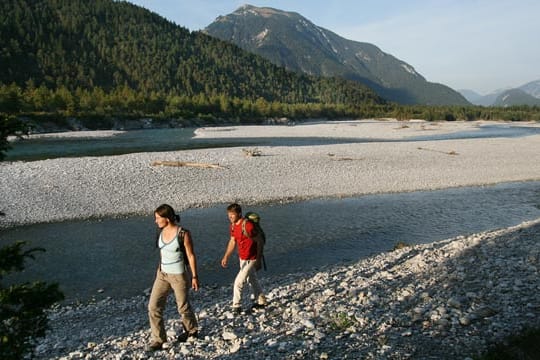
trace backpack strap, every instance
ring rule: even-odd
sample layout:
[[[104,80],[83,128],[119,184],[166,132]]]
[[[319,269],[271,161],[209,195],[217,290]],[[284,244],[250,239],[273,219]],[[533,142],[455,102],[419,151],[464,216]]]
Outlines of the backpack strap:
[[[246,224],[248,220],[249,219],[244,218],[242,222],[242,232],[244,236],[251,239],[251,238],[248,234],[246,228]]]
[[[182,253],[182,255],[184,262],[185,267],[189,272],[189,260],[188,260],[186,252],[184,242],[185,233],[190,231],[179,226],[178,228],[177,235],[178,243],[179,245],[176,251]],[[158,250],[162,250],[161,249],[159,245],[159,239],[161,235],[162,231],[162,230],[158,228],[156,233],[155,242],[155,246]],[[159,251],[160,259],[160,267],[161,265],[161,251]]]
[[[177,250],[181,252],[184,261],[184,265],[187,271],[188,269],[189,271],[189,260],[185,249],[184,240],[186,233],[190,231],[179,226],[179,228],[177,233],[177,237],[179,246]]]

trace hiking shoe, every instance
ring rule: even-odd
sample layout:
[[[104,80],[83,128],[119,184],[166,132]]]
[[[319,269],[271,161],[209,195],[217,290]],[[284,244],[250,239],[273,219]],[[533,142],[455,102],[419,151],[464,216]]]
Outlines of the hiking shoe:
[[[157,341],[153,341],[146,347],[146,351],[150,352],[160,350],[163,348],[163,343]]]
[[[251,307],[251,309],[256,310],[264,309],[266,306],[266,304],[254,303],[253,303]]]
[[[267,303],[265,295],[261,294],[258,296],[257,303],[258,305],[263,307],[266,306]]]
[[[233,307],[232,310],[233,315],[238,316],[236,315],[241,315],[242,311],[241,307]]]
[[[197,339],[198,337],[198,332],[196,331],[192,333],[185,332],[179,335],[177,339],[177,342],[181,343],[189,341],[187,340],[190,339]]]

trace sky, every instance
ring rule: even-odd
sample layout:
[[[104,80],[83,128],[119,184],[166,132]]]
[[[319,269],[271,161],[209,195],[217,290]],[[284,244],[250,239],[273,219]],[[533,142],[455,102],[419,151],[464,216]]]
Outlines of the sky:
[[[230,14],[243,5],[248,4],[261,7],[270,7],[281,10],[297,12],[318,26],[329,30],[346,39],[374,44],[385,52],[409,64],[428,81],[444,84],[456,90],[469,89],[483,95],[502,89],[518,87],[532,81],[540,80],[540,1],[536,0],[327,0],[272,0],[268,1],[206,0],[128,0],[132,3],[148,9],[177,24],[194,31],[203,29],[219,16]]]

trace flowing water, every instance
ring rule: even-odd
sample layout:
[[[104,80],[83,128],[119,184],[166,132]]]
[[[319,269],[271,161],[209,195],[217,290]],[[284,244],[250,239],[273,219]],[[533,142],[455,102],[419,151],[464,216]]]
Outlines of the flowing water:
[[[373,195],[354,198],[315,200],[283,205],[260,206],[247,209],[259,212],[267,235],[266,257],[269,270],[261,276],[302,272],[328,265],[353,262],[371,255],[390,250],[399,242],[412,244],[425,243],[460,235],[513,225],[540,217],[540,182],[526,182],[484,187],[451,189],[436,191]],[[138,294],[151,286],[159,257],[154,245],[155,227],[152,214],[142,217],[60,222],[4,229],[0,234],[0,246],[19,240],[25,240],[31,248],[37,246],[47,249],[45,253],[38,253],[35,261],[28,261],[25,272],[9,277],[10,281],[42,280],[58,282],[69,301],[83,300],[107,296],[126,297]],[[417,141],[495,137],[515,137],[539,134],[540,128],[514,126],[503,124],[450,134],[422,136],[403,140],[308,138],[193,139],[193,129],[160,129],[129,131],[106,138],[47,138],[18,141],[7,154],[7,160],[32,160],[71,156],[98,156],[140,152],[251,145],[313,145],[339,143]],[[188,210],[182,213],[182,224],[192,230],[203,286],[231,284],[236,272],[234,261],[228,269],[221,269],[219,263],[228,239],[228,222],[225,211],[226,203],[212,208]]]
[[[502,124],[483,126],[476,129],[447,134],[417,136],[399,140],[391,139],[357,138],[315,138],[311,137],[277,138],[234,138],[212,139],[193,139],[194,129],[152,129],[128,131],[111,136],[98,138],[94,137],[54,137],[25,139],[12,143],[12,149],[7,152],[6,161],[29,161],[63,157],[96,156],[115,155],[140,152],[170,151],[188,149],[237,146],[270,145],[302,146],[326,144],[378,142],[428,141],[437,140],[527,136],[540,133],[540,128],[536,127],[516,126]]]
[[[320,199],[289,204],[251,207],[243,211],[254,210],[261,214],[263,227],[267,235],[266,256],[269,271],[260,276],[302,272],[328,265],[348,263],[390,250],[399,242],[411,244],[427,243],[456,236],[509,226],[540,217],[540,182],[523,182],[484,187],[459,188],[434,191],[373,195],[341,199]],[[37,254],[36,261],[29,261],[26,270],[12,279],[17,281],[36,279],[59,282],[69,301],[82,300],[107,296],[126,297],[139,294],[151,286],[159,255],[155,247],[155,226],[152,213],[147,216],[86,221],[74,221],[9,228],[0,233],[0,246],[19,240],[25,240],[32,246],[42,246],[48,251]],[[182,225],[192,230],[203,286],[232,284],[237,264],[233,260],[227,270],[218,265],[228,240],[228,222],[224,204],[210,208],[188,210],[182,213]]]

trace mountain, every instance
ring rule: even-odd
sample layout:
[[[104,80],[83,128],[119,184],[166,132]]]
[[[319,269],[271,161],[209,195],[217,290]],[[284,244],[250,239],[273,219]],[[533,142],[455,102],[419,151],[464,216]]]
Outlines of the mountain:
[[[464,89],[459,91],[468,101],[475,105],[488,106],[501,106],[524,105],[539,105],[535,99],[540,99],[540,80],[536,80],[523,85],[515,89],[508,88],[496,90],[486,95],[481,95],[471,90]]]
[[[482,95],[475,92],[471,90],[459,90],[460,93],[471,103],[475,105],[486,106],[492,106],[500,94],[510,89],[500,89],[486,95]]]
[[[344,103],[348,104],[381,103],[382,99],[365,86],[340,79],[328,79],[298,74],[277,66],[262,57],[243,51],[234,45],[209,36],[201,32],[191,32],[147,10],[124,1],[102,0],[7,0],[0,2],[0,84],[14,84],[31,90],[43,87],[55,89],[64,87],[73,93],[98,88],[106,91],[127,88],[149,96],[156,93],[169,95],[215,97],[223,95],[233,98],[274,101],[284,103]]]
[[[472,90],[468,89],[458,89],[457,91],[471,103],[475,104],[484,96]]]
[[[540,98],[540,80],[536,80],[528,83],[517,88],[523,91],[536,98]]]
[[[520,89],[512,89],[504,92],[499,95],[494,102],[492,106],[497,106],[506,107],[510,106],[521,105],[540,106],[540,99],[535,97]]]
[[[202,31],[207,34],[231,42],[248,51],[261,55],[276,64],[298,72],[323,76],[337,76],[356,81],[368,86],[386,99],[404,104],[454,104],[465,105],[469,104],[461,94],[444,85],[428,82],[410,65],[382,51],[372,44],[348,40],[326,29],[317,26],[299,14],[266,7],[259,7],[244,5],[231,14],[219,17]]]

